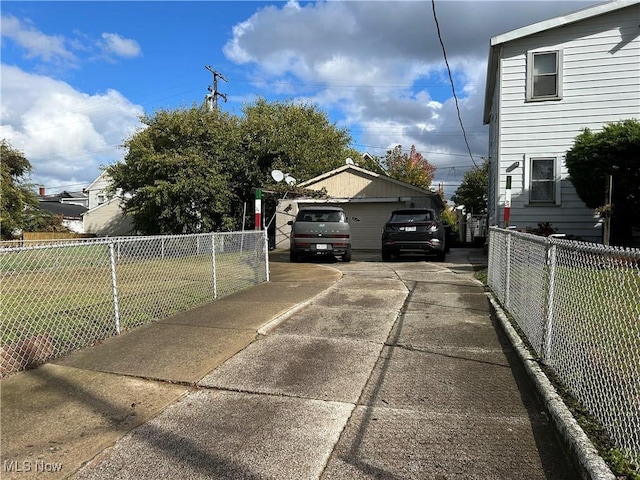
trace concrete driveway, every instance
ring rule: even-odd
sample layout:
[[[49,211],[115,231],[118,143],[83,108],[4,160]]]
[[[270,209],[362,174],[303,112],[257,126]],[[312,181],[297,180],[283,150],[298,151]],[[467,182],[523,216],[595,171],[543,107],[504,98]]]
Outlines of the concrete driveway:
[[[474,268],[484,260],[479,250],[453,249],[444,264],[406,256],[394,262],[381,262],[377,252],[356,252],[351,263],[317,262],[341,271],[340,279],[312,298],[261,327],[257,339],[199,380],[189,393],[106,449],[77,473],[76,478],[150,478],[337,479],[381,478],[390,479],[576,479],[577,475],[558,442],[553,427],[536,398],[535,391],[505,337],[490,315],[489,305],[481,284],[473,279]],[[271,262],[289,262],[285,256],[274,254]]]

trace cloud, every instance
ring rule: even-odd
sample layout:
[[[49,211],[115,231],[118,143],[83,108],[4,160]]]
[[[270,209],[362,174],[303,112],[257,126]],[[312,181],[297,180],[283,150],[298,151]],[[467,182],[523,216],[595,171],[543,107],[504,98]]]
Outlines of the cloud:
[[[412,144],[438,167],[435,180],[461,179],[461,173],[472,167],[474,161],[479,165],[488,148],[488,129],[482,123],[485,76],[490,37],[498,34],[591,5],[598,2],[482,1],[458,1],[436,2],[435,16],[430,2],[362,1],[332,1],[299,4],[291,0],[286,5],[265,7],[234,27],[232,37],[222,49],[228,60],[255,69],[254,76],[264,83],[276,86],[282,81],[298,89],[292,93],[315,103],[340,119],[340,124],[350,129],[360,150],[383,156],[386,150],[399,144],[408,150]],[[440,42],[444,44],[455,87],[458,106],[452,92]],[[470,159],[467,142],[475,159]],[[460,125],[458,109],[465,131]]]
[[[115,33],[103,33],[102,36],[103,41],[99,43],[102,50],[107,56],[115,56],[125,58],[134,58],[141,55],[141,46],[134,40],[124,38]]]
[[[77,38],[69,38],[57,35],[53,36],[44,34],[33,26],[30,22],[10,15],[2,15],[0,19],[0,26],[2,37],[9,39],[18,47],[24,50],[24,58],[39,61],[59,67],[61,72],[66,68],[79,69],[81,62],[78,53],[89,55],[92,60],[96,58],[96,51],[100,52],[99,58],[111,60],[115,57],[129,59],[141,56],[141,48],[137,41],[123,37],[116,33],[103,33],[100,39],[92,39],[80,32],[75,32]],[[38,68],[43,69],[42,64]]]
[[[78,59],[74,53],[67,46],[67,41],[64,37],[58,36],[49,36],[39,31],[27,22],[23,22],[19,19],[13,16],[6,16],[4,15],[0,17],[0,29],[2,37],[10,38],[17,45],[25,50],[25,57],[29,59],[39,59],[46,62],[71,67],[76,66]]]
[[[124,152],[119,146],[140,126],[139,118],[143,113],[142,107],[133,104],[116,91],[112,90],[97,94],[86,94],[75,89],[68,84],[45,76],[35,75],[12,66],[2,65],[0,137],[8,139],[14,147],[22,150],[34,168],[32,180],[49,188],[72,186],[66,189],[80,190],[96,178],[99,173],[99,167],[122,159]]]

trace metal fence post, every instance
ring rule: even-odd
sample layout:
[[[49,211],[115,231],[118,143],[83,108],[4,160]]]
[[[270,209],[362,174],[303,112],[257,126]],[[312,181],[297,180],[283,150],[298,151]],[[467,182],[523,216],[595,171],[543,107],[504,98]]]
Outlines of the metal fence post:
[[[546,259],[547,274],[546,297],[547,295],[546,304],[545,326],[543,326],[542,349],[541,356],[542,360],[546,359],[547,355],[551,348],[551,343],[553,331],[553,318],[555,275],[557,249],[556,245],[551,243],[551,239],[548,239]]]
[[[270,281],[269,264],[269,260],[268,251],[269,253],[268,237],[267,230],[264,230],[264,236],[263,234],[264,244],[264,255],[265,259],[266,277],[266,281],[268,282]]]
[[[217,299],[217,283],[216,260],[216,250],[215,245],[216,241],[216,237],[215,233],[211,236],[212,250],[212,267],[213,283],[213,287],[214,299]]]
[[[110,242],[109,245],[110,267],[111,271],[112,289],[113,294],[114,310],[115,326],[116,334],[120,334],[120,321],[119,310],[118,293],[116,277],[116,267],[114,246],[114,242]]]

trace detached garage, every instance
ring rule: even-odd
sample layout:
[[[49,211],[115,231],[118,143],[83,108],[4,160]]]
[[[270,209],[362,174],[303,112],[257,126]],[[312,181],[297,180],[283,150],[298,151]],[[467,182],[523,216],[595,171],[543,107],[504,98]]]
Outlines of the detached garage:
[[[295,217],[301,207],[316,204],[334,205],[342,207],[349,219],[352,235],[352,248],[356,250],[379,250],[381,246],[381,236],[383,227],[393,209],[412,207],[432,208],[438,212],[444,210],[444,203],[437,193],[422,189],[377,173],[372,172],[351,164],[347,164],[339,168],[299,184],[300,187],[315,190],[326,189],[327,197],[320,199],[309,198],[283,199],[278,202],[275,221],[276,232],[275,247],[279,249],[288,249],[291,228],[287,223]]]

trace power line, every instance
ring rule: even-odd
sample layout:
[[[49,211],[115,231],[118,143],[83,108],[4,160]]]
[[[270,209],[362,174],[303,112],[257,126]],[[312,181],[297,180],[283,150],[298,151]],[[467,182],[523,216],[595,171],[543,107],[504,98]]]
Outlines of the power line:
[[[419,152],[426,154],[441,155],[445,156],[464,157],[468,157],[468,154],[460,154],[443,152],[433,151],[428,151],[422,150]],[[374,149],[389,150],[389,147],[378,146],[374,145],[369,145],[358,143],[352,143],[352,145],[360,147]],[[483,155],[476,155],[474,157],[483,158]],[[474,161],[474,165],[477,166],[475,163]]]
[[[446,65],[454,99],[455,101],[456,108],[459,121],[463,134],[464,140],[468,150],[469,154],[474,166],[478,166],[475,161],[468,142],[465,129],[463,124],[459,107],[458,99],[456,93],[451,71],[447,58],[446,51],[441,35],[439,24],[437,19],[435,7],[435,0],[432,0],[432,7],[433,15],[437,31],[439,41],[442,48],[444,60]]]

